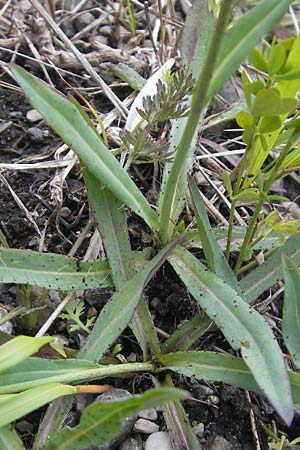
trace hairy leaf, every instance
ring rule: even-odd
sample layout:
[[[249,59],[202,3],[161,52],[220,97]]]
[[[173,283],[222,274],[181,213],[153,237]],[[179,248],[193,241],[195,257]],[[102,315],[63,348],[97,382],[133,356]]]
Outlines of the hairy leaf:
[[[8,399],[0,403],[0,427],[2,427],[42,406],[59,397],[66,395],[71,395],[76,393],[76,387],[54,383],[50,383],[45,385],[33,388],[15,395]]]
[[[26,250],[2,248],[0,251],[0,282],[9,283],[20,283],[24,284],[35,285],[49,289],[66,290],[79,290],[89,288],[94,288],[107,287],[112,285],[109,273],[108,265],[106,261],[83,261],[66,256],[52,253],[42,253]]]
[[[292,357],[295,364],[300,368],[300,276],[298,267],[293,262],[290,258],[284,257],[283,260],[283,265],[285,288],[283,313],[282,320],[282,332],[285,344],[287,347]]]
[[[137,395],[125,400],[108,403],[109,402],[95,402],[87,407],[82,414],[79,426],[74,428],[66,427],[52,438],[45,446],[42,450],[78,450],[88,448],[91,446],[103,444],[115,437],[122,429],[122,423],[128,417],[133,415],[142,410],[151,408],[158,406],[167,401],[182,399],[186,397],[186,392],[176,389],[160,389],[149,391],[142,395]]]
[[[111,152],[103,144],[96,131],[91,125],[90,121],[86,119],[82,111],[65,97],[17,65],[13,65],[11,70],[16,80],[22,88],[31,105],[41,113],[48,123],[54,130],[78,156],[86,168],[98,179],[104,184],[123,202],[144,219],[149,226],[154,229],[158,229],[158,219],[155,213],[145,198],[124,169],[121,166]]]
[[[48,336],[38,338],[34,338],[26,336],[19,336],[0,346],[0,372],[3,372],[16,365],[28,357],[35,353],[43,346],[55,340],[52,337]]]
[[[252,372],[254,377],[260,388],[268,398],[278,413],[287,423],[291,423],[294,412],[289,383],[282,355],[280,348],[269,327],[261,315],[252,308],[229,286],[212,272],[203,271],[196,258],[184,249],[178,247],[169,260],[189,291],[206,313],[217,325],[233,348],[240,351],[243,358]]]

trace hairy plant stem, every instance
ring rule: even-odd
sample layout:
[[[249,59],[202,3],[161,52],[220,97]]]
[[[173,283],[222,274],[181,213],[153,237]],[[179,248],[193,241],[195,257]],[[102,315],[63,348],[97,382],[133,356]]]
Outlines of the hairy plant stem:
[[[167,182],[161,208],[160,217],[160,235],[162,243],[165,244],[170,240],[170,225],[172,209],[175,199],[178,180],[193,137],[198,125],[201,114],[206,104],[207,92],[216,63],[226,26],[231,10],[232,0],[223,0],[218,17],[205,64],[200,76],[197,81],[194,93],[192,97],[191,107],[186,126],[180,141],[177,147],[176,154]]]
[[[73,373],[69,373],[53,376],[50,381],[48,377],[44,379],[45,384],[50,382],[67,383],[76,383],[109,377],[113,376],[139,372],[155,372],[156,366],[152,363],[147,362],[145,363],[134,363],[106,365],[96,368],[74,371]],[[25,390],[42,384],[42,379],[13,384],[9,386],[3,386],[0,393],[12,393],[19,389]]]

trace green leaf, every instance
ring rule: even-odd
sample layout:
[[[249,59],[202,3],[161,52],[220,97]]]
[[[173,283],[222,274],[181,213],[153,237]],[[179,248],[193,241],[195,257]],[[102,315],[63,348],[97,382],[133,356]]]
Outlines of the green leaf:
[[[57,434],[50,439],[43,448],[43,450],[78,450],[88,448],[92,446],[104,444],[116,436],[122,429],[122,424],[126,418],[136,414],[140,411],[158,406],[167,401],[172,401],[180,399],[184,399],[187,395],[184,391],[176,389],[158,389],[156,390],[151,390],[142,395],[133,396],[128,399],[109,403],[107,402],[95,402],[87,407],[82,414],[79,426],[73,428],[65,427]]]
[[[267,73],[268,71],[268,63],[266,59],[262,54],[259,49],[258,50],[255,46],[251,51],[248,58],[251,65],[258,69],[259,70]]]
[[[277,42],[272,45],[269,58],[269,65],[268,72],[270,76],[272,76],[278,73],[283,66],[284,66],[286,62],[287,54],[286,50],[284,46]]]
[[[217,325],[233,348],[240,351],[243,358],[250,369],[257,383],[281,417],[288,423],[292,421],[294,412],[289,383],[281,350],[269,327],[261,315],[252,308],[229,286],[213,273],[202,270],[197,259],[186,250],[178,246],[169,260],[179,276],[193,296],[206,313]]]
[[[40,112],[47,122],[54,130],[78,156],[84,165],[91,173],[111,190],[118,198],[132,209],[136,213],[143,218],[150,228],[158,229],[158,219],[156,215],[145,198],[124,169],[121,166],[113,155],[104,145],[95,130],[84,117],[84,113],[78,109],[78,106],[68,100],[62,95],[17,65],[13,65],[11,70],[16,80],[22,88],[31,105]]]
[[[0,448],[3,450],[25,450],[25,446],[23,445],[22,441],[15,430],[10,425],[6,425],[6,426],[0,428]]]
[[[258,385],[246,364],[242,359],[231,355],[214,352],[204,351],[192,351],[188,352],[178,352],[165,355],[159,357],[158,361],[163,365],[165,369],[171,370],[177,373],[202,380],[203,379],[208,381],[221,382],[241,388],[263,394],[263,392]],[[288,370],[288,374],[291,385],[294,402],[298,405],[300,396],[300,374]]]
[[[214,25],[213,14],[208,11],[207,4],[201,0],[195,0],[189,11],[183,31],[182,44],[182,54],[183,60],[195,80],[199,77],[204,65],[213,31]],[[185,162],[176,186],[176,191],[172,207],[171,216],[170,227],[175,227],[184,205],[187,191],[187,174],[193,164],[193,156],[195,151],[198,138],[197,130],[194,134]],[[187,117],[178,119],[172,121],[172,126],[170,134],[170,152],[175,150],[186,127]],[[166,163],[164,169],[162,183],[158,205],[161,209],[165,193],[165,189],[172,165],[172,163]],[[191,96],[186,104],[191,104]],[[172,231],[170,228],[170,236]]]
[[[68,290],[79,290],[88,288],[93,288],[108,287],[112,285],[109,273],[108,265],[106,261],[83,261],[73,258],[67,256],[50,253],[43,253],[17,249],[10,249],[2,248],[0,251],[0,282],[9,283],[20,283],[24,284],[35,285],[49,289]]]
[[[259,131],[262,133],[266,133],[275,131],[281,128],[282,123],[280,117],[278,116],[271,116],[269,117],[263,117],[259,123]]]
[[[198,230],[202,244],[202,246],[209,268],[213,271],[222,279],[238,292],[239,290],[237,279],[227,261],[214,236],[203,201],[199,193],[198,188],[194,180],[190,179],[190,189],[193,205],[194,212],[196,217]]]
[[[254,176],[248,176],[243,185],[243,187],[250,187],[256,177],[260,172],[263,164],[271,151],[277,143],[278,137],[280,132],[280,128],[274,131],[264,135],[265,139],[263,141],[257,140],[254,147],[254,157],[249,162],[248,173]],[[280,93],[282,99],[287,98],[294,98],[296,95],[300,85],[300,78],[289,81],[282,80],[277,83],[276,88]],[[296,36],[292,41],[292,45],[284,70],[296,71],[299,67],[300,37]],[[284,122],[288,114],[281,115],[282,122]],[[283,2],[279,2],[280,6]]]
[[[210,318],[206,314],[202,314],[198,313],[190,320],[186,321],[183,325],[176,328],[176,329],[164,343],[162,346],[162,354],[170,353],[171,352],[189,350],[196,341],[206,332],[211,328],[212,322]]]
[[[111,273],[116,289],[120,289],[122,285],[132,277],[138,268],[135,263],[131,250],[124,208],[123,209],[120,202],[108,189],[101,185],[97,180],[90,172],[83,170],[84,179],[88,190],[88,198],[94,212],[102,238],[108,260],[110,265]],[[159,352],[159,342],[154,327],[153,320],[145,300],[142,297],[134,314],[131,324],[132,329],[143,352],[144,360]]]
[[[245,111],[242,111],[237,115],[236,120],[237,124],[243,129],[250,128],[253,126],[253,119],[252,115]]]
[[[298,267],[293,262],[290,258],[283,257],[283,265],[285,288],[283,313],[282,318],[282,332],[285,344],[289,351],[293,359],[293,361],[297,367],[300,367],[300,276]]]
[[[218,63],[211,81],[207,95],[207,102],[219,91],[222,86],[230,77],[244,59],[256,45],[262,36],[269,32],[279,21],[286,12],[293,0],[262,0],[247,13],[241,16],[233,25],[229,30],[223,42]]]
[[[146,80],[137,72],[132,68],[125,64],[121,63],[120,63],[116,65],[113,65],[112,69],[115,74],[122,80],[126,82],[131,88],[138,91],[142,89],[146,82]]]
[[[35,353],[43,346],[55,340],[50,336],[35,338],[24,336],[19,336],[15,338],[0,346],[0,372],[5,371],[11,367],[13,367],[28,357]]]
[[[282,255],[286,255],[293,259],[294,263],[300,265],[300,234],[290,237],[280,248],[279,248],[262,264],[241,279],[240,286],[248,302],[255,300],[260,295],[279,281],[282,280]]]
[[[242,191],[236,195],[232,197],[232,200],[236,202],[250,202],[257,201],[259,197],[260,194],[258,189],[256,188],[249,188]]]
[[[94,326],[92,334],[89,336],[83,349],[80,353],[80,357],[91,360],[99,360],[108,348],[121,333],[129,323],[138,304],[142,294],[143,290],[152,277],[165,261],[176,245],[183,237],[179,237],[159,252],[145,267],[124,284],[120,288],[102,310]]]
[[[96,364],[92,364],[90,361],[75,359],[57,360],[53,360],[42,358],[31,357],[13,366],[4,373],[0,374],[0,393],[7,392],[15,392],[29,388],[25,383],[35,382],[43,384],[63,381],[66,382],[71,382],[73,377],[75,377],[79,374],[85,373],[89,370],[99,368],[100,366]],[[37,338],[29,338],[33,340]],[[24,389],[21,385],[24,384]],[[29,386],[33,387],[34,385]]]
[[[278,114],[281,104],[281,96],[276,90],[272,89],[261,89],[257,94],[252,107],[252,111],[253,115],[258,116],[265,116],[270,117]]]
[[[279,110],[279,114],[286,114],[291,112],[297,107],[299,103],[297,99],[295,98],[282,98],[281,100],[281,104]]]
[[[0,403],[0,428],[10,423],[37,409],[55,399],[62,396],[76,394],[76,387],[54,383],[50,383],[45,385],[33,388],[18,394]]]

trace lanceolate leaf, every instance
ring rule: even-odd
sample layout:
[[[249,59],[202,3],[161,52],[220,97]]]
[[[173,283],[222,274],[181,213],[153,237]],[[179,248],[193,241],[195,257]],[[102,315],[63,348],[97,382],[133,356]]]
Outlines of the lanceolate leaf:
[[[82,261],[67,256],[50,253],[42,253],[16,249],[2,248],[0,251],[0,282],[9,283],[18,283],[41,286],[49,289],[66,290],[79,290],[89,288],[94,288],[107,287],[112,285],[107,261]]]
[[[278,22],[285,13],[293,0],[261,0],[256,7],[252,8],[249,12],[241,16],[233,25],[229,30],[224,39],[220,52],[219,60],[211,81],[207,95],[207,102],[212,98],[229,78],[259,41],[261,37],[270,31]]]
[[[29,73],[19,66],[13,65],[12,72],[33,107],[39,111],[54,130],[78,156],[86,168],[98,179],[104,184],[123,202],[144,219],[151,228],[158,229],[158,220],[156,215],[145,198],[124,169],[120,165],[117,160],[101,141],[95,130],[75,104],[71,102],[65,97]]]
[[[284,256],[283,260],[284,278],[285,286],[284,303],[282,321],[282,332],[285,344],[287,347],[292,357],[295,364],[300,368],[300,276],[298,267],[288,258]]]
[[[135,275],[119,289],[105,306],[101,312],[93,329],[92,333],[87,340],[83,349],[80,353],[80,357],[91,360],[99,360],[104,353],[129,323],[137,306],[142,294],[144,288],[152,277],[171,253],[178,242],[178,238],[157,254],[140,272]]]
[[[76,394],[76,387],[54,383],[49,384],[30,389],[14,396],[6,401],[0,402],[0,427],[4,426],[38,408],[61,396]]]
[[[25,447],[22,442],[16,431],[9,425],[5,426],[0,428],[0,448],[3,450],[25,450]]]
[[[110,266],[112,279],[117,290],[134,275],[136,269],[130,245],[124,208],[121,203],[108,189],[101,185],[97,180],[90,172],[83,170],[84,178],[88,191],[88,197],[100,230],[106,253]],[[131,326],[143,353],[145,359],[159,352],[159,343],[150,312],[144,298],[141,298],[132,320]]]
[[[202,244],[202,247],[210,270],[213,271],[230,286],[238,292],[240,291],[238,284],[237,279],[225,258],[212,231],[207,213],[202,199],[199,193],[198,188],[194,180],[190,179],[190,190],[193,203],[193,207],[197,223],[198,230]]]
[[[52,438],[43,448],[43,450],[77,450],[89,448],[92,446],[104,444],[116,436],[122,429],[122,424],[124,420],[142,410],[152,408],[158,406],[167,401],[182,399],[186,397],[186,392],[176,389],[158,389],[146,392],[144,395],[137,395],[125,400],[110,403],[102,402],[95,402],[87,407],[84,411],[81,418],[79,426],[74,428],[66,427],[59,433]]]
[[[240,286],[248,302],[255,300],[256,298],[266,290],[282,279],[283,275],[282,268],[282,255],[289,256],[295,264],[300,264],[300,233],[288,239],[284,245],[279,248],[262,264],[241,279]]]
[[[31,357],[24,360],[3,373],[0,374],[0,394],[2,387],[8,388],[11,385],[18,384],[18,389],[21,390],[21,383],[25,383],[37,380],[42,380],[46,378],[51,382],[51,377],[69,376],[68,382],[72,382],[72,376],[76,376],[77,374],[85,372],[91,369],[99,368],[99,365],[91,363],[91,361],[86,361],[77,359],[53,360],[42,358]],[[14,392],[12,387],[8,392]],[[29,338],[33,340],[34,338]]]
[[[16,365],[28,357],[35,353],[43,346],[55,340],[52,337],[48,336],[38,338],[34,338],[25,336],[19,336],[0,346],[0,372],[3,372]]]
[[[203,351],[191,351],[189,352],[179,352],[167,354],[158,358],[158,360],[165,368],[186,376],[218,382],[223,382],[241,388],[253,391],[262,394],[262,392],[254,378],[250,370],[242,359],[232,356],[215,352]],[[300,403],[300,375],[288,370],[288,374],[291,385],[293,398],[296,405]]]
[[[269,327],[261,315],[252,308],[229,286],[212,272],[204,271],[199,267],[197,259],[186,250],[178,247],[169,260],[189,291],[206,313],[217,325],[233,348],[240,351],[242,356],[253,375],[260,388],[268,398],[278,413],[288,424],[292,421],[294,412],[289,383],[281,351]]]
[[[190,320],[186,321],[183,325],[178,327],[164,343],[162,346],[162,353],[164,354],[177,351],[189,350],[192,346],[205,332],[209,330],[213,322],[211,320],[206,314],[202,314],[198,313]]]

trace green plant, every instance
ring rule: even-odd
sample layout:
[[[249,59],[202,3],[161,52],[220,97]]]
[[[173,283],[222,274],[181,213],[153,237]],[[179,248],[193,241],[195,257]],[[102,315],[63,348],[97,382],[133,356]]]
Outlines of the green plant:
[[[89,119],[77,103],[69,100],[18,66],[12,66],[12,72],[30,102],[79,157],[91,207],[103,239],[108,261],[84,262],[62,256],[5,249],[1,250],[0,277],[5,282],[27,283],[53,289],[72,290],[115,285],[116,292],[100,313],[77,360],[57,362],[30,358],[28,364],[6,369],[0,384],[0,395],[11,395],[3,398],[4,406],[12,411],[18,398],[26,398],[32,411],[38,405],[30,400],[30,390],[58,383],[74,383],[134,372],[150,372],[156,385],[168,388],[158,392],[155,402],[175,401],[164,406],[165,416],[178,442],[187,449],[199,449],[198,442],[184,418],[184,412],[179,401],[183,394],[174,389],[169,371],[201,379],[224,382],[265,395],[285,422],[290,425],[300,393],[300,375],[286,369],[280,348],[264,318],[248,304],[282,276],[281,254],[286,253],[296,264],[300,262],[299,235],[293,236],[266,261],[239,281],[229,265],[210,225],[198,188],[192,179],[189,184],[198,229],[191,233],[178,221],[183,208],[187,189],[187,175],[190,169],[195,149],[198,125],[209,101],[254,47],[262,36],[274,27],[292,2],[288,0],[264,0],[227,28],[233,2],[224,0],[220,3],[216,23],[205,2],[196,1],[186,27],[183,46],[183,59],[197,85],[186,103],[190,109],[187,117],[183,117],[182,110],[173,117],[170,144],[174,152],[173,161],[166,163],[157,211],[153,209],[131,178],[104,144]],[[167,259],[203,311],[179,329],[161,346],[143,291],[149,281]],[[86,418],[89,413],[94,421],[99,409],[93,406],[84,413],[80,425],[74,429],[64,428],[56,434],[71,403],[66,398],[61,407],[50,406],[42,422],[33,448],[54,449],[84,448],[88,445],[99,444],[108,428],[104,418],[99,434],[86,440]],[[137,254],[131,251],[123,204],[145,220],[153,235],[154,248],[158,253],[138,270]],[[96,364],[129,324],[141,349],[143,362],[107,366]],[[240,353],[241,358],[225,354],[206,351],[190,351],[191,347],[213,321],[220,329],[233,349]],[[284,159],[281,157],[268,172],[266,182],[257,172],[258,188],[251,192],[259,203],[270,200],[268,192]],[[160,84],[159,96],[146,101],[141,116],[149,122],[157,118],[153,106],[165,92],[164,84]],[[114,418],[122,408],[121,418],[137,410],[134,401],[108,407]],[[200,262],[184,245],[195,238],[201,241],[205,263]],[[20,417],[12,414],[6,419],[3,415],[0,439],[11,433],[11,440],[16,438],[12,429],[6,429],[10,421]],[[296,92],[283,95],[264,87],[260,91],[270,90],[278,100],[278,116],[282,114],[283,98],[293,98]],[[249,192],[245,178],[249,171],[244,158],[237,184]],[[288,155],[298,130],[296,122],[287,140],[284,156]],[[249,245],[249,231],[245,232],[236,269],[244,258],[244,250]],[[147,393],[138,400],[138,407],[146,408],[155,394]],[[252,115],[261,116],[256,93]],[[239,191],[231,190],[227,177],[228,191],[236,202]],[[257,126],[257,121],[252,124],[249,149]],[[75,386],[62,386],[70,394],[76,393]],[[291,43],[290,56],[298,44],[297,37]],[[235,230],[231,221],[228,243]],[[200,36],[196,44],[191,38],[196,33]],[[296,102],[288,101],[289,111]],[[247,82],[243,82],[245,93],[247,99]]]

